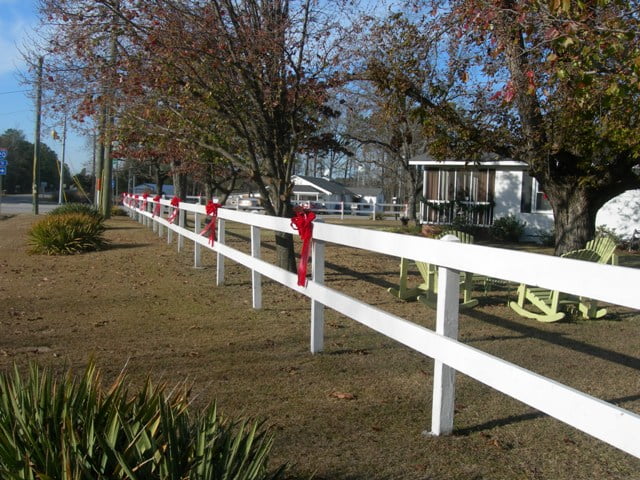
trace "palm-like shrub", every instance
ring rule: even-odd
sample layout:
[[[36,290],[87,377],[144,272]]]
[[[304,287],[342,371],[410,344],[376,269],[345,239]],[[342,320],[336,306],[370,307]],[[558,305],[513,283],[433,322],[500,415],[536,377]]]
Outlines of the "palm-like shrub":
[[[121,375],[109,389],[103,389],[100,374],[91,363],[79,381],[69,373],[57,381],[50,371],[32,365],[28,376],[24,380],[17,370],[0,376],[0,478],[7,480],[117,480],[179,480],[183,479],[204,480],[224,479],[245,480],[279,479],[283,474],[284,467],[271,473],[265,468],[272,440],[257,424],[227,422],[219,418],[214,405],[199,415],[191,416],[185,388],[179,388],[168,394],[163,386],[153,386],[149,381],[137,394],[130,396],[125,386],[125,376]]]
[[[105,228],[102,217],[79,212],[61,213],[53,215],[48,215],[33,225],[28,234],[31,252],[50,255],[69,254],[97,250],[101,248],[106,244],[103,235]]]
[[[49,216],[61,215],[65,214],[74,213],[81,213],[102,220],[104,219],[102,214],[95,208],[88,204],[78,203],[67,203],[55,208],[48,213]]]

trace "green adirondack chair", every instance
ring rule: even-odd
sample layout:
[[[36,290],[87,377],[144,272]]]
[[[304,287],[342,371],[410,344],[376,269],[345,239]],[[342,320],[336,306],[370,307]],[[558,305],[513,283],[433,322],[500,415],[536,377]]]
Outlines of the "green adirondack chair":
[[[611,236],[606,235],[597,237],[587,243],[585,249],[595,251],[600,257],[597,263],[617,265],[618,261],[615,251],[618,246]]]
[[[431,307],[435,307],[437,296],[437,278],[438,266],[423,262],[415,262],[416,266],[422,277],[423,282],[416,286],[410,288],[407,284],[409,262],[406,258],[401,258],[400,267],[400,276],[398,288],[389,288],[388,291],[393,295],[403,300],[413,300],[417,299],[423,303]],[[471,298],[473,287],[473,276],[471,273],[461,272],[461,279],[463,299],[460,305],[461,308],[469,308],[477,305],[479,301]],[[436,239],[440,239],[447,235],[453,235],[457,237],[461,243],[473,243],[474,239],[473,235],[461,231],[453,230],[449,230],[440,234]]]
[[[544,322],[555,322],[561,320],[565,317],[567,308],[576,306],[584,319],[595,319],[602,318],[607,312],[605,308],[598,309],[597,304],[594,300],[578,297],[553,290],[537,287],[530,287],[522,283],[518,289],[518,299],[509,303],[509,306],[521,316]],[[561,257],[596,262],[600,262],[601,258],[595,250],[581,249],[566,253]],[[534,310],[527,308],[530,303]]]

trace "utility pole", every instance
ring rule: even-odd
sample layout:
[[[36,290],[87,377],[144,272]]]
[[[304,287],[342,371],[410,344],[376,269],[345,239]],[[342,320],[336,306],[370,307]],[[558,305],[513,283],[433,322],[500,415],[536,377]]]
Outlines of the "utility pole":
[[[114,103],[114,88],[111,82],[108,86],[107,104],[104,111],[105,113],[103,139],[104,150],[102,162],[100,202],[100,211],[104,218],[110,218],[111,214],[112,198],[112,187],[111,187],[113,168],[112,158],[113,128],[114,123],[113,119]],[[116,29],[114,28],[111,33],[110,44],[110,61],[113,69],[110,73],[110,77],[108,81],[111,81],[115,75],[115,68],[117,52],[117,38]],[[114,23],[117,23],[117,18],[114,14]]]
[[[34,145],[33,168],[32,176],[33,180],[32,187],[32,211],[36,216],[39,212],[39,193],[40,171],[39,160],[40,140],[41,118],[42,85],[43,58],[42,56],[38,59],[37,82],[36,105],[36,115],[35,134]]]
[[[58,204],[62,206],[63,200],[63,191],[64,185],[63,181],[64,177],[65,153],[66,149],[66,138],[67,118],[65,113],[63,125],[62,142],[62,148],[61,157],[59,165],[59,187]],[[55,140],[61,140],[57,133],[55,129],[52,132],[52,138]]]
[[[64,176],[65,157],[66,149],[66,142],[67,126],[67,122],[66,111],[65,113],[63,126],[62,149],[62,155],[60,165],[61,169],[60,170],[60,178],[59,199],[59,203],[61,206],[63,202],[64,188],[64,182],[63,184]]]

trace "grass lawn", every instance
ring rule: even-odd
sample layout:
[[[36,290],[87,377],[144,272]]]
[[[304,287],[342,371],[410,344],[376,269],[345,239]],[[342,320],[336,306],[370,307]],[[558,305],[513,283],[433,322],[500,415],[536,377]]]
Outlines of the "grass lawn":
[[[462,375],[457,375],[454,435],[434,438],[421,434],[430,424],[433,361],[329,310],[326,314],[325,352],[313,356],[309,352],[309,299],[268,280],[263,283],[263,310],[251,310],[250,271],[228,260],[225,286],[215,287],[215,254],[203,251],[203,269],[194,269],[192,245],[178,254],[174,245],[126,217],[109,220],[107,235],[111,246],[104,251],[65,257],[34,256],[26,254],[26,231],[36,218],[30,215],[17,215],[0,221],[0,369],[7,370],[15,363],[24,370],[31,360],[63,372],[68,367],[80,372],[92,357],[108,379],[126,367],[132,382],[139,384],[148,376],[171,385],[187,379],[192,383],[192,398],[196,407],[215,400],[224,416],[264,419],[275,436],[272,464],[290,463],[290,478],[358,480],[381,479],[546,479],[550,480],[603,479],[640,480],[640,461]],[[607,317],[596,322],[573,319],[550,325],[518,317],[506,304],[514,289],[497,288],[491,292],[476,291],[480,306],[463,312],[460,319],[460,341],[640,414],[640,313],[611,305]],[[397,283],[398,260],[343,247],[327,246],[326,284],[431,329],[436,312],[418,303],[402,302],[385,291]],[[227,244],[249,252],[248,228],[228,222]],[[274,237],[263,231],[262,257],[274,258]],[[620,264],[640,268],[640,255],[621,253]],[[344,220],[354,226],[381,228],[398,223]]]

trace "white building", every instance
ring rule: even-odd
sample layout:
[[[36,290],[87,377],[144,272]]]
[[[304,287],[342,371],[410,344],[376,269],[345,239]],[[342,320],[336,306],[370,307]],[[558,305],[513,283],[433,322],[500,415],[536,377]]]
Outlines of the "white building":
[[[423,201],[420,206],[420,214],[422,223],[450,223],[457,214],[465,215],[469,223],[482,226],[490,226],[494,220],[511,214],[526,222],[525,235],[526,239],[535,239],[553,230],[553,213],[544,193],[540,189],[537,181],[527,174],[528,167],[525,163],[507,159],[486,160],[479,164],[467,164],[463,161],[452,160],[438,161],[427,155],[421,155],[410,161],[410,164],[423,167]],[[630,190],[611,200],[601,208],[597,215],[596,226],[605,225],[622,237],[630,237],[635,228],[640,228],[640,190]]]

